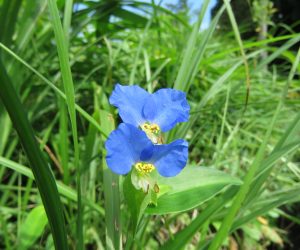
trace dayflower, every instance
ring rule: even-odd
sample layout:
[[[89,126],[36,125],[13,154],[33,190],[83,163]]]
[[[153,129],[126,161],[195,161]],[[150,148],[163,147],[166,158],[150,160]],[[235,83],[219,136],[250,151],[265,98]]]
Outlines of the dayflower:
[[[136,188],[141,188],[146,192],[151,185],[152,176],[156,171],[161,175],[165,177],[171,177],[176,175],[185,167],[188,157],[188,143],[181,139],[175,141],[169,144],[160,145],[154,144],[152,142],[147,136],[145,132],[130,124],[121,123],[117,129],[111,132],[105,144],[107,152],[106,160],[109,168],[115,173],[123,175],[129,173],[133,167],[134,174],[132,179],[134,186],[136,183]]]
[[[165,132],[173,128],[178,122],[186,122],[189,118],[190,107],[186,99],[186,94],[181,91],[169,88],[161,89],[152,94],[149,93],[143,89],[136,85],[130,86],[124,86],[117,84],[109,100],[110,103],[119,109],[119,114],[123,122],[140,128],[145,131],[148,136],[154,143],[159,143],[156,138],[159,138],[161,132]]]

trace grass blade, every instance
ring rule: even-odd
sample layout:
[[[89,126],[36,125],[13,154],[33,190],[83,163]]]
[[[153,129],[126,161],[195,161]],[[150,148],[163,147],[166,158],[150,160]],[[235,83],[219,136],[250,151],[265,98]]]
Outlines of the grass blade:
[[[300,198],[299,194],[300,188],[299,184],[293,188],[287,190],[283,190],[279,192],[275,192],[271,194],[266,197],[263,197],[253,204],[250,209],[250,213],[240,218],[236,219],[232,227],[231,231],[233,231],[237,229],[243,225],[244,224],[258,217],[259,216],[264,214],[271,210],[284,204],[288,204],[290,202],[299,202]]]
[[[171,239],[165,243],[161,249],[163,250],[182,249],[189,241],[193,236],[200,228],[205,223],[209,220],[211,216],[221,210],[223,207],[230,199],[235,194],[238,189],[236,186],[232,186],[234,187],[231,187],[223,194],[215,200],[211,201],[205,209],[198,215],[196,219],[195,219],[184,229],[176,234],[173,239]]]
[[[232,9],[230,4],[228,0],[224,0],[224,4],[226,7],[227,12],[233,29],[235,36],[239,46],[241,55],[242,55],[242,59],[244,64],[245,69],[246,81],[246,85],[247,91],[246,95],[245,108],[247,107],[248,100],[250,92],[250,78],[249,67],[246,55],[244,50],[244,46],[242,41],[237,23]]]
[[[248,192],[252,181],[255,176],[255,174],[259,167],[263,159],[264,155],[267,145],[268,139],[269,139],[277,117],[279,113],[281,105],[278,106],[272,121],[268,129],[264,139],[259,149],[256,157],[254,161],[250,167],[244,179],[244,183],[241,187],[234,200],[233,203],[223,221],[221,227],[217,233],[208,250],[215,250],[219,249],[230,229],[234,219],[244,200]]]
[[[27,167],[13,161],[12,161],[0,156],[0,165],[1,165],[8,168],[13,170],[31,179],[35,179],[35,178],[31,170]],[[56,183],[59,194],[60,194],[65,197],[72,201],[77,202],[77,195],[75,191],[69,187],[64,184],[57,181]],[[86,199],[83,199],[83,203],[95,210],[102,216],[105,214],[104,209],[91,201]]]
[[[31,71],[50,87],[60,96],[66,101],[67,99],[66,95],[50,81],[44,76],[31,66],[2,43],[0,43],[0,48],[1,48],[6,52],[12,56],[18,61]],[[78,105],[75,102],[75,107],[78,112],[88,121],[95,127],[96,127],[101,134],[102,134],[106,139],[108,135],[95,119],[91,116],[83,109]]]
[[[260,167],[263,162],[264,152],[265,152],[268,140],[269,139],[277,117],[282,107],[291,81],[295,73],[300,60],[300,48],[299,50],[296,59],[293,65],[288,78],[287,83],[283,91],[282,97],[279,102],[271,123],[268,129],[264,139],[259,149],[256,157],[254,161],[250,167],[244,179],[244,183],[240,189],[229,211],[225,217],[223,221],[220,229],[216,235],[209,248],[211,250],[219,249],[223,241],[229,232],[233,222],[234,218],[241,206],[245,199],[247,194],[250,189],[253,180],[254,180],[256,172],[258,171]],[[267,174],[262,175],[262,179],[258,179],[260,185],[255,185],[256,187],[250,191],[253,195],[253,190],[255,189],[258,191],[263,183],[263,182],[270,172],[270,170],[265,172]]]
[[[36,141],[32,127],[30,125],[23,107],[13,86],[1,61],[0,62],[0,88],[1,86],[0,96],[3,103],[7,110],[14,125],[29,161],[36,180],[37,185],[45,208],[52,233],[56,249],[68,249],[66,232],[62,210],[62,207],[56,185],[53,175],[48,166]]]
[[[68,164],[69,160],[69,155],[68,150],[69,146],[68,133],[68,129],[67,108],[65,103],[62,97],[58,97],[59,114],[60,116],[59,122],[60,142],[60,150],[61,160],[62,166],[64,170],[64,182],[69,185],[70,176]],[[66,1],[66,2],[64,14],[64,20],[63,26],[65,34],[67,46],[68,48],[69,40],[69,32],[72,14],[73,1],[71,0]]]
[[[62,77],[64,88],[66,95],[66,100],[70,118],[71,123],[73,140],[74,148],[74,164],[77,169],[76,175],[78,200],[77,207],[78,210],[77,215],[77,249],[84,249],[83,236],[83,216],[82,212],[81,191],[81,172],[79,164],[79,148],[78,139],[76,118],[75,101],[75,96],[73,83],[69,59],[68,47],[68,43],[66,39],[66,35],[64,31],[60,20],[59,13],[55,0],[48,0],[48,5],[51,17],[51,19],[55,35],[60,65],[62,73]]]
[[[257,197],[257,194],[261,188],[263,184],[270,174],[272,170],[272,165],[268,164],[274,157],[277,159],[293,150],[298,144],[295,139],[299,141],[299,137],[296,135],[299,133],[300,125],[300,114],[295,117],[295,118],[284,134],[281,138],[268,158],[263,162],[266,164],[261,164],[261,166],[252,185],[247,198],[247,203],[251,201]],[[280,105],[283,105],[288,89],[288,87],[295,75],[300,59],[300,47],[299,49],[296,58],[294,62],[290,71],[287,82],[286,87],[283,93]]]
[[[186,49],[183,53],[182,59],[182,63],[179,70],[177,77],[174,84],[174,88],[180,90],[186,91],[188,90],[187,85],[189,85],[190,77],[190,75],[193,69],[193,67],[191,67],[191,61],[193,61],[196,43],[198,39],[199,34],[199,30],[204,16],[210,1],[211,0],[205,0],[202,6],[201,11],[199,15],[199,17],[193,28],[191,35],[190,35]]]
[[[120,202],[119,179],[119,175],[113,173],[107,166],[105,158],[103,158],[103,179],[104,187],[105,207],[106,215],[105,213],[106,227],[106,248],[110,250],[116,250],[121,249],[121,226],[120,222],[121,218],[120,213]],[[105,128],[107,133],[110,133],[114,128],[114,121],[112,115],[106,111],[102,110],[100,112],[100,119]]]

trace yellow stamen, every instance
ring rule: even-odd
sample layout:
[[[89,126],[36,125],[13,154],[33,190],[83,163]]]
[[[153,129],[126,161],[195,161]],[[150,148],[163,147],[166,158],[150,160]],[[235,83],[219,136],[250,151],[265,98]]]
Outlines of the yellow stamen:
[[[156,124],[143,123],[145,124],[141,125],[142,130],[146,132],[147,133],[158,134],[160,131],[160,127]]]
[[[144,174],[151,173],[155,168],[155,166],[154,165],[150,163],[139,162],[135,164],[135,167],[137,171]]]

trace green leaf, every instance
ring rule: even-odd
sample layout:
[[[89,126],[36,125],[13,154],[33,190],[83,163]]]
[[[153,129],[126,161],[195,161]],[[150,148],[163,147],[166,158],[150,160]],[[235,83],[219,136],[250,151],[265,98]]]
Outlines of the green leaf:
[[[75,94],[73,81],[71,72],[71,68],[69,60],[68,46],[68,42],[60,20],[59,11],[55,0],[48,0],[48,6],[51,17],[52,24],[54,32],[61,72],[64,89],[66,96],[66,101],[70,119],[71,125],[71,129],[73,138],[74,154],[74,165],[76,169],[77,205],[77,249],[84,249],[83,234],[83,220],[81,190],[81,170],[79,164],[79,148],[77,126],[76,116],[75,99]],[[70,1],[67,5],[72,5]],[[66,123],[62,126],[65,127]]]
[[[67,102],[67,98],[65,94],[58,88],[55,85],[55,84],[48,80],[45,76],[40,73],[21,58],[11,50],[7,47],[4,44],[0,43],[0,48],[10,55],[32,72],[37,76],[53,90],[61,97],[63,98],[63,100]],[[89,123],[93,124],[94,127],[98,129],[98,130],[105,138],[109,135],[105,133],[103,128],[99,125],[97,121],[82,108],[77,104],[75,102],[75,107],[78,113],[82,115]]]
[[[251,188],[251,184],[255,177],[256,172],[260,169],[266,151],[268,140],[269,140],[277,118],[282,107],[286,96],[288,92],[288,89],[293,78],[300,60],[300,50],[298,50],[297,56],[295,61],[290,71],[288,79],[284,89],[283,88],[282,96],[278,104],[276,109],[272,120],[268,128],[262,143],[259,148],[255,158],[253,162],[250,166],[246,175],[245,174],[244,182],[234,200],[229,210],[224,219],[220,228],[209,246],[209,250],[214,250],[219,249],[221,245],[227,236],[229,232],[234,219],[242,205],[247,196],[247,194],[255,189],[258,189],[262,186],[256,184],[252,190]],[[225,0],[224,2],[228,11],[229,17],[235,22],[233,13],[228,0]],[[260,184],[264,183],[262,178],[262,180]]]
[[[0,18],[1,28],[0,41],[9,46],[11,45],[13,39],[13,35],[15,30],[19,11],[21,6],[21,2],[16,0],[7,0],[5,1],[1,1],[1,9]]]
[[[0,166],[3,166],[11,169],[31,179],[34,179],[34,176],[31,170],[27,167],[10,160],[0,156]],[[77,202],[77,195],[75,191],[70,187],[66,186],[65,184],[61,183],[58,181],[56,181],[57,188],[59,193],[63,196],[69,199],[69,200]],[[84,198],[83,201],[84,204],[92,208],[96,211],[101,215],[104,216],[105,212],[104,213],[104,209],[95,203],[89,200]]]
[[[298,114],[290,124],[281,138],[267,159],[264,160],[258,170],[256,177],[251,185],[250,191],[247,196],[246,203],[250,203],[253,199],[257,198],[257,194],[266,180],[270,174],[273,166],[276,161],[286,154],[298,148],[299,141],[300,121],[300,114]],[[300,60],[300,49],[299,49],[295,60],[289,74],[286,87],[284,90],[281,101],[279,105],[283,105],[284,99],[287,93],[288,87],[294,76]]]
[[[0,93],[0,97],[9,115],[16,130],[30,164],[30,166],[35,177],[36,183],[44,205],[48,218],[55,245],[57,249],[68,249],[66,232],[62,206],[54,177],[37,143],[34,132],[28,120],[26,113],[22,104],[4,67],[0,59],[0,85],[1,89]]]
[[[135,234],[137,228],[141,217],[143,212],[144,212],[148,205],[151,200],[151,190],[147,193],[143,193],[142,189],[138,190],[133,186],[131,179],[131,174],[128,174],[125,179],[124,182],[123,187],[124,197],[127,203],[128,207],[131,217],[131,219],[130,219],[133,232],[135,232],[132,234]]]
[[[157,207],[148,207],[146,211],[149,214],[161,214],[181,212],[195,208],[216,195],[226,187],[232,185],[241,185],[242,183],[239,179],[217,170],[210,168],[190,166],[184,169],[180,174],[172,178],[160,178],[158,181],[159,185],[167,185],[171,187],[170,191],[158,197],[157,203]]]
[[[254,219],[259,216],[264,214],[273,209],[282,205],[294,202],[299,202],[300,200],[299,191],[300,193],[300,185],[296,185],[294,188],[282,190],[280,191],[271,193],[266,196],[262,197],[249,208],[249,213],[239,218],[235,219],[235,221],[232,226],[231,230],[232,232],[234,231],[243,225]]]
[[[43,206],[39,205],[30,211],[25,221],[21,226],[20,233],[20,237],[19,235],[20,240],[18,248],[20,250],[29,249],[34,243],[42,234],[46,225],[48,223],[46,214]]]
[[[112,172],[107,166],[105,158],[103,158],[103,173],[104,195],[105,214],[106,240],[106,249],[119,249],[121,242],[121,225],[120,202],[119,179],[119,175]],[[104,110],[100,110],[100,119],[103,129],[108,135],[115,127],[113,116],[108,112]],[[103,147],[103,156],[106,153]],[[107,139],[102,136],[102,140]]]
[[[226,203],[228,203],[237,192],[238,190],[238,186],[232,186],[227,189],[224,193],[215,199],[210,200],[204,210],[202,210],[199,214],[187,227],[180,231],[175,234],[173,238],[169,239],[161,248],[161,250],[179,249],[183,249],[186,244],[188,243],[195,233],[199,231],[200,228],[205,224],[210,221],[211,216],[220,211],[224,207]]]
[[[203,52],[211,34],[209,31],[205,35],[208,37],[202,37],[201,41],[205,41],[205,44],[200,44],[202,45],[197,52],[197,41],[199,38],[199,30],[201,26],[202,21],[207,8],[210,1],[209,0],[205,0],[197,21],[194,25],[192,31],[188,40],[186,48],[183,52],[182,57],[181,55],[182,60],[177,77],[174,84],[174,88],[180,90],[188,91],[189,88],[192,82],[191,75],[194,68],[198,65],[202,58]]]

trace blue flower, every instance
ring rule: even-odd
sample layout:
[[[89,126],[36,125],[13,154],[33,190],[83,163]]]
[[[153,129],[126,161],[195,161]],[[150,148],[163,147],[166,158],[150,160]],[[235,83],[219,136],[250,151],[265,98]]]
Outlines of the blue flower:
[[[169,177],[177,175],[185,166],[188,158],[188,143],[181,139],[175,141],[169,144],[161,145],[156,145],[151,142],[144,131],[141,130],[132,125],[121,123],[117,129],[110,134],[105,144],[107,152],[106,160],[109,168],[116,174],[128,174],[133,166],[137,172],[142,175],[146,175],[157,169],[159,174],[165,177]]]
[[[109,100],[110,103],[119,109],[119,114],[123,121],[136,127],[140,127],[146,132],[152,132],[154,133],[165,132],[173,128],[177,123],[188,121],[190,108],[186,99],[186,95],[184,92],[168,88],[159,90],[152,94],[149,93],[138,86],[124,86],[117,84]]]

